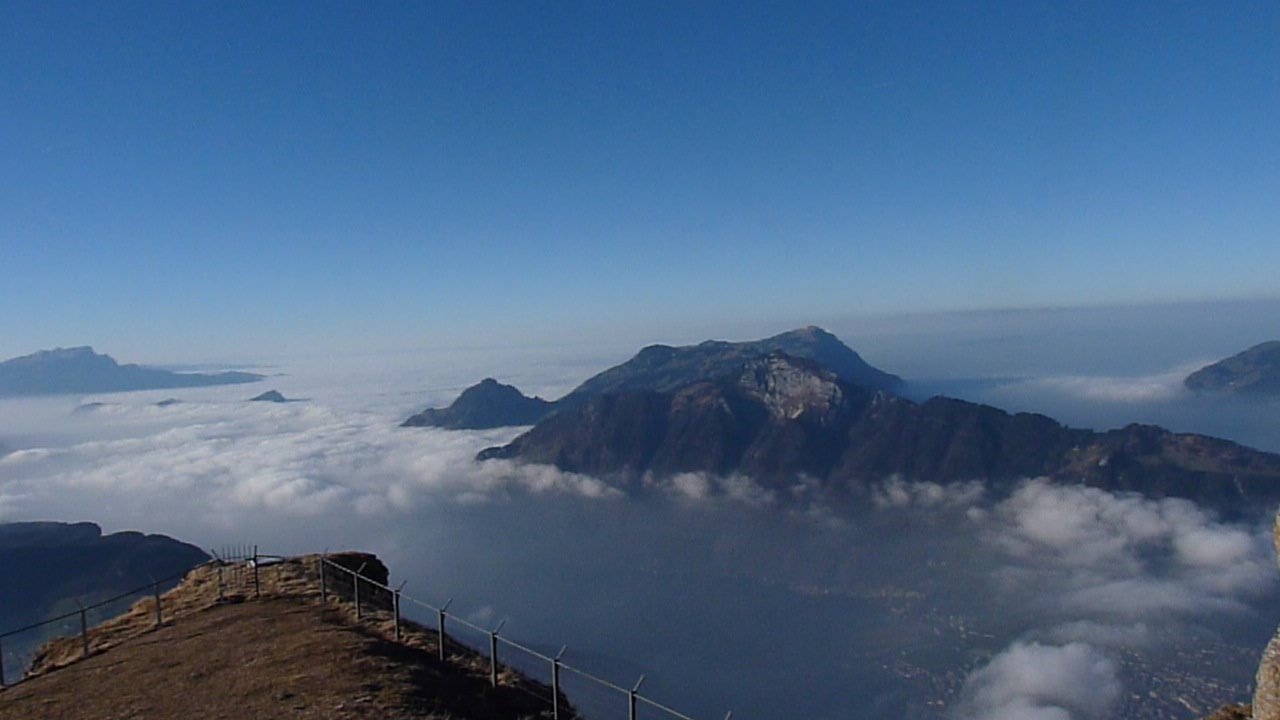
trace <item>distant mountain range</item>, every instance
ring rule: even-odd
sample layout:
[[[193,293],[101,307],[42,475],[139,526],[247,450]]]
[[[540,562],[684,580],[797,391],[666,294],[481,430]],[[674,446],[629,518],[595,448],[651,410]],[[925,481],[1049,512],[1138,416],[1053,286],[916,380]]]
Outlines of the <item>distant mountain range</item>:
[[[820,328],[811,326],[757,341],[743,342],[706,341],[697,345],[678,347],[655,345],[646,347],[630,360],[593,376],[560,400],[553,402],[524,396],[515,388],[490,379],[468,389],[448,408],[426,410],[405,420],[404,426],[437,426],[455,429],[479,429],[535,423],[559,409],[579,406],[598,396],[640,390],[668,393],[692,382],[718,377],[734,372],[746,361],[777,351],[818,362],[847,383],[869,390],[894,390],[902,385],[902,379],[873,367],[833,335]]]
[[[1194,391],[1208,393],[1222,393],[1245,397],[1280,397],[1280,340],[1262,343],[1231,357],[1209,365],[1189,375],[1184,382],[1186,387]]]
[[[95,353],[90,346],[42,351],[0,362],[0,397],[85,393],[96,393],[209,386],[255,382],[263,379],[262,375],[243,372],[226,372],[213,374],[179,373],[131,364],[121,365],[108,355]]]
[[[1022,478],[1040,476],[1157,496],[1177,496],[1221,506],[1240,500],[1280,499],[1280,456],[1252,450],[1231,442],[1138,424],[1104,433],[1068,428],[1043,415],[1007,412],[988,406],[939,396],[919,404],[882,391],[871,391],[845,381],[819,364],[778,352],[746,362],[732,375],[687,384],[671,391],[642,390],[600,395],[550,416],[506,446],[482,451],[479,460],[504,458],[553,466],[602,478],[624,489],[640,490],[646,480],[686,473],[745,474],[788,498],[806,477],[820,495],[854,496],[890,476],[947,483],[981,479],[995,486]]]
[[[22,522],[0,524],[0,577],[6,580],[0,584],[0,633],[75,608],[74,601],[90,602],[147,585],[151,580],[183,573],[208,558],[199,548],[165,536],[126,532],[103,535],[99,526],[91,523]]]

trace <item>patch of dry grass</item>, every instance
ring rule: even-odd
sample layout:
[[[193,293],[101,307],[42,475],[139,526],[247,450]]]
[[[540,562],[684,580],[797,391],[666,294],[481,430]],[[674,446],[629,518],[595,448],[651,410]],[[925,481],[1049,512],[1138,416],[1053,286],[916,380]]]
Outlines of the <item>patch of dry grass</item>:
[[[90,631],[90,657],[83,659],[80,637],[55,640],[41,650],[26,681],[0,693],[0,720],[38,718],[96,719],[105,718],[141,718],[156,719],[285,717],[327,719],[366,718],[527,718],[549,716],[550,688],[505,670],[496,689],[489,685],[488,661],[450,643],[447,662],[437,660],[437,633],[410,623],[402,623],[403,641],[394,643],[394,620],[385,609],[370,608],[357,621],[352,604],[332,596],[327,604],[320,601],[317,557],[312,556],[260,568],[261,597],[255,597],[251,570],[222,566],[223,585],[219,594],[218,565],[213,562],[194,569],[181,584],[161,597],[165,623],[156,627],[154,599],[139,600],[128,612]]]

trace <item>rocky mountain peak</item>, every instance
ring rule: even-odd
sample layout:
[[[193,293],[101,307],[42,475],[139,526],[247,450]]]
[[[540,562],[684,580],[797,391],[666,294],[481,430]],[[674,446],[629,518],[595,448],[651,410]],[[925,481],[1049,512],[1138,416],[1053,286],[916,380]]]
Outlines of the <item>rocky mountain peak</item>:
[[[794,358],[782,352],[775,352],[744,365],[738,383],[747,393],[759,399],[775,418],[795,419],[806,413],[825,414],[842,405],[845,399],[844,392],[835,374],[812,362]]]
[[[479,383],[464,390],[454,402],[446,408],[428,409],[411,417],[402,424],[406,427],[434,426],[455,429],[475,429],[536,423],[554,409],[554,404],[537,397],[527,397],[514,386],[501,383],[493,378],[486,378]]]

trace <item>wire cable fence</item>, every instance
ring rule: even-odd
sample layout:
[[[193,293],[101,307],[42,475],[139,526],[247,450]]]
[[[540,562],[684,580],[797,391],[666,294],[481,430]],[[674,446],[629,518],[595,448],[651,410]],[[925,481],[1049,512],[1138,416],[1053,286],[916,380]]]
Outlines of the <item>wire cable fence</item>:
[[[332,594],[351,597],[358,618],[381,597],[381,603],[393,613],[396,639],[400,638],[406,604],[434,619],[438,660],[444,661],[464,656],[474,666],[477,660],[486,664],[491,685],[498,687],[507,673],[514,673],[533,681],[529,687],[546,689],[540,696],[556,720],[616,720],[696,720],[656,699],[640,694],[645,679],[642,674],[631,686],[621,685],[564,662],[565,647],[552,657],[502,634],[505,621],[491,627],[483,627],[449,611],[451,600],[439,606],[405,595],[400,588],[394,588],[361,574],[362,568],[354,570],[334,562],[326,555],[319,560],[322,601]],[[723,717],[728,720],[733,716],[730,711]]]
[[[59,604],[74,604],[74,608],[42,620],[0,633],[0,691],[25,680],[36,663],[43,669],[49,669],[83,659],[114,646],[125,640],[167,624],[179,613],[189,609],[170,599],[166,601],[164,594],[191,575],[189,570],[158,578],[152,577],[149,582],[105,598],[77,597]],[[213,559],[195,567],[211,566],[216,574],[217,602],[259,594],[261,589],[259,568],[268,557],[258,554],[256,546],[238,545],[210,551]]]
[[[256,545],[236,545],[210,551],[214,558],[205,564],[208,597],[203,605],[184,605],[162,593],[191,575],[186,573],[168,576],[87,605],[77,600],[75,609],[44,620],[0,633],[0,690],[26,679],[39,654],[60,653],[50,667],[81,660],[124,640],[163,626],[180,614],[216,603],[243,601],[265,596],[313,594],[318,574],[321,602],[327,604],[331,597],[350,603],[356,619],[389,622],[388,632],[397,643],[416,644],[406,636],[411,628],[439,660],[487,677],[490,685],[526,694],[545,707],[544,717],[562,720],[696,720],[641,692],[645,681],[643,674],[630,685],[615,683],[565,661],[565,646],[552,656],[503,634],[505,621],[485,628],[449,610],[452,600],[440,605],[425,602],[364,574],[368,562],[351,568],[332,559],[344,555],[288,556],[262,554]],[[311,578],[304,590],[286,571],[286,566]],[[120,621],[127,612],[130,622]]]
[[[162,602],[162,587],[166,589],[185,577],[183,573],[152,580],[148,583],[118,594],[86,604],[78,598],[73,600],[76,609],[36,622],[0,633],[0,689],[20,681],[26,670],[35,659],[41,647],[56,639],[80,637],[79,651],[80,658],[87,657],[98,649],[90,646],[90,630],[126,611],[141,599],[151,598],[154,615],[154,628],[165,623],[165,609]]]

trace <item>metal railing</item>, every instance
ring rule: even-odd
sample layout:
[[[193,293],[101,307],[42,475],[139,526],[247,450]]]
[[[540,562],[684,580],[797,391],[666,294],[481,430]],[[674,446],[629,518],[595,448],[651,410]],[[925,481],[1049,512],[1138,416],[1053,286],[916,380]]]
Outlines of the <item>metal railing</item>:
[[[153,580],[149,583],[87,605],[74,598],[77,609],[72,611],[0,633],[0,690],[8,686],[6,675],[5,644],[13,644],[13,638],[39,630],[59,625],[78,618],[79,634],[81,641],[81,659],[91,654],[89,631],[93,627],[89,620],[91,612],[111,607],[113,616],[119,612],[121,601],[149,596],[154,599],[155,620],[153,627],[164,625],[164,611],[160,586],[180,581],[187,573],[183,573]],[[27,659],[22,654],[10,656],[24,666]],[[59,633],[52,636],[41,634],[42,639],[49,640],[66,635]]]
[[[646,678],[642,674],[631,687],[625,687],[564,662],[565,645],[553,656],[536,650],[501,634],[505,620],[490,628],[482,627],[448,611],[452,598],[439,606],[403,594],[403,585],[394,588],[363,575],[364,566],[354,570],[331,561],[326,554],[321,557],[320,570],[321,598],[326,602],[335,589],[330,572],[335,571],[349,577],[356,617],[361,618],[375,593],[383,598],[382,603],[392,615],[395,641],[403,640],[403,605],[405,601],[434,615],[438,660],[446,662],[450,643],[456,648],[464,648],[487,660],[490,685],[498,687],[502,668],[508,668],[532,679],[545,673],[550,682],[538,682],[550,690],[544,698],[555,719],[605,720],[619,716],[625,708],[627,720],[639,720],[644,709],[658,713],[660,717],[688,720],[695,719],[639,692]],[[566,684],[579,686],[582,691],[603,691],[605,697],[593,710],[583,709],[581,701],[589,696],[589,692],[565,691]],[[515,657],[504,656],[501,649],[522,654]],[[472,642],[465,641],[460,629],[471,635]],[[607,703],[609,694],[617,704]],[[572,708],[566,701],[571,697],[574,701]],[[533,664],[541,664],[541,672],[536,668]],[[723,717],[730,720],[732,711]],[[367,588],[362,595],[362,584]]]
[[[449,611],[452,599],[438,606],[404,594],[402,585],[394,588],[362,574],[367,564],[353,569],[333,561],[327,552],[319,557],[318,568],[321,602],[327,604],[331,596],[351,601],[357,621],[374,612],[389,614],[395,642],[404,642],[408,628],[434,635],[437,659],[442,662],[470,663],[473,670],[486,670],[490,686],[510,688],[532,695],[545,704],[554,720],[613,720],[625,717],[629,720],[696,720],[655,699],[640,693],[646,677],[642,675],[629,687],[607,680],[565,661],[566,646],[551,656],[502,634],[505,620],[488,629]],[[161,586],[175,584],[188,573],[156,579],[140,587],[88,605],[76,601],[77,610],[0,633],[0,691],[13,684],[6,681],[5,644],[14,637],[79,618],[78,631],[41,635],[41,641],[50,642],[57,638],[79,635],[81,644],[78,660],[92,655],[90,612],[104,608],[116,608],[109,620],[119,613],[122,600],[152,597],[154,602],[154,623],[148,626],[133,625],[136,634],[164,625],[166,618]],[[231,592],[256,598],[264,593],[263,567],[303,561],[303,556],[262,555],[256,545],[238,545],[211,551],[217,574],[217,603],[228,599]],[[406,602],[409,608],[427,612],[430,621],[414,622],[404,614]],[[526,682],[513,681],[509,673]]]

